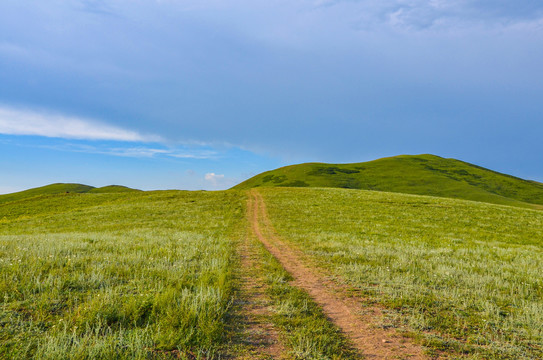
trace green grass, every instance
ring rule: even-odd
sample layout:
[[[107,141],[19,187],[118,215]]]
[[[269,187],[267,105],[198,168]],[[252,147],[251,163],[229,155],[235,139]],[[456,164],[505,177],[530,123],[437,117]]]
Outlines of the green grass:
[[[256,187],[328,187],[373,190],[464,199],[508,205],[543,208],[543,184],[499,173],[457,160],[447,159],[432,155],[418,155],[416,156],[399,156],[362,163],[342,164],[309,163],[285,167],[260,174],[234,187],[236,189],[248,189]]]
[[[128,192],[137,192],[138,190],[118,185],[112,185],[99,188],[81,184],[63,183],[53,184],[9,194],[0,195],[0,204],[9,202],[22,200],[40,196],[54,195],[72,193],[105,193]]]
[[[226,330],[232,320],[230,310],[235,294],[239,259],[237,248],[247,226],[244,191],[204,192],[167,191],[151,192],[94,192],[74,185],[59,184],[40,192],[30,192],[0,202],[0,359],[116,359],[219,358],[228,342]],[[431,349],[469,359],[538,359],[543,357],[543,211],[469,201],[373,191],[321,188],[268,188],[259,189],[266,201],[268,212],[281,237],[315,259],[316,263],[343,279],[371,302],[386,307],[382,326],[406,330]],[[292,359],[335,359],[352,357],[347,343],[307,294],[290,284],[290,277],[273,257],[262,248],[259,266],[273,304],[273,320],[280,330]]]
[[[91,186],[79,184],[59,183],[49,185],[37,188],[29,189],[24,191],[8,194],[0,195],[0,204],[12,201],[15,201],[38,196],[47,195],[52,195],[64,193],[84,193],[94,188]]]
[[[90,193],[109,193],[128,192],[138,192],[142,190],[133,189],[125,186],[117,185],[108,185],[110,186],[106,186],[98,188],[94,188],[88,191]]]
[[[358,357],[338,328],[331,323],[323,312],[305,291],[290,284],[293,279],[283,268],[277,260],[260,244],[254,244],[259,247],[261,271],[264,275],[267,286],[267,291],[272,300],[274,315],[272,321],[281,330],[290,354],[294,359],[321,360],[358,359]]]
[[[0,358],[21,359],[105,359],[218,358],[222,352],[233,353],[228,348],[229,311],[235,295],[237,269],[240,264],[236,249],[247,228],[244,192],[195,192],[165,191],[161,192],[67,193],[29,197],[0,205]],[[354,358],[344,338],[306,293],[289,284],[290,277],[274,258],[258,243],[253,243],[259,254],[259,273],[266,285],[273,304],[273,321],[280,329],[291,359],[347,359]]]
[[[543,213],[539,211],[474,202],[380,192],[333,189],[292,189],[270,188],[260,190],[266,200],[270,218],[281,236],[314,258],[318,263],[343,279],[373,301],[388,307],[388,317],[383,325],[410,329],[425,344],[437,351],[453,352],[463,357],[475,359],[543,359]]]
[[[75,194],[51,195],[0,204],[0,345],[0,358],[21,359],[110,359],[133,358],[138,359],[161,358],[212,358],[223,340],[223,330],[232,297],[233,282],[232,277],[236,243],[230,235],[245,215],[240,200],[244,196],[235,192],[189,192],[169,191],[145,193]]]

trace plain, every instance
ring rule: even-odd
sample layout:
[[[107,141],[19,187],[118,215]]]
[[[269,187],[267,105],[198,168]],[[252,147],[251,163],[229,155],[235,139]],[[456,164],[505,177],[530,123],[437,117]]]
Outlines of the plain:
[[[242,340],[245,318],[236,316],[249,300],[240,296],[240,272],[249,271],[241,266],[241,244],[249,235],[247,224],[246,191],[213,192],[172,191],[108,193],[64,193],[31,197],[0,204],[0,357],[17,359],[166,358],[247,358],[249,346]],[[535,359],[543,357],[543,282],[542,264],[543,215],[541,211],[469,201],[373,191],[321,188],[281,188],[259,188],[267,206],[271,223],[279,237],[306,256],[307,263],[329,274],[339,283],[349,286],[362,314],[367,307],[380,306],[386,316],[375,319],[375,326],[394,330],[425,348],[428,357],[486,359]],[[256,244],[256,281],[269,295],[271,315],[263,320],[275,325],[284,348],[283,358],[302,359],[356,358],[347,340],[307,294],[290,282],[291,278],[264,248]]]

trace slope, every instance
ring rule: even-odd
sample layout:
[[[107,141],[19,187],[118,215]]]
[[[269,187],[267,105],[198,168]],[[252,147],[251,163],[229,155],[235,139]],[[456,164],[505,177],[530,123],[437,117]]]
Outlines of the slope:
[[[37,196],[46,195],[52,195],[64,193],[85,193],[95,188],[87,185],[80,184],[68,183],[57,183],[39,187],[30,189],[10,194],[0,195],[0,203],[20,200]]]
[[[359,315],[366,316],[371,308],[379,304],[384,305],[382,321],[374,329],[399,329],[409,326],[413,336],[427,346],[438,350],[431,359],[543,359],[543,285],[543,268],[539,265],[543,260],[543,212],[529,209],[462,200],[362,190],[356,191],[328,188],[259,188],[270,222],[280,240],[306,255],[313,269],[326,269],[331,273],[327,278],[349,288],[353,297],[364,300]],[[448,356],[438,351],[457,352]]]
[[[119,185],[108,185],[110,186],[106,186],[98,188],[94,188],[88,191],[90,193],[108,193],[129,192],[139,192],[142,190],[139,190]]]
[[[17,201],[38,196],[49,195],[53,195],[67,193],[105,193],[128,192],[135,192],[140,190],[133,189],[123,186],[117,185],[113,185],[96,188],[92,186],[82,184],[70,183],[57,183],[9,194],[0,195],[0,203],[5,203],[13,201]]]
[[[328,187],[373,190],[465,199],[499,204],[529,207],[538,207],[543,204],[543,184],[503,174],[455,159],[446,159],[438,156],[426,154],[422,155],[404,155],[380,159],[364,163],[342,164],[308,163],[284,167],[257,175],[234,187],[234,189],[248,189],[258,187]]]

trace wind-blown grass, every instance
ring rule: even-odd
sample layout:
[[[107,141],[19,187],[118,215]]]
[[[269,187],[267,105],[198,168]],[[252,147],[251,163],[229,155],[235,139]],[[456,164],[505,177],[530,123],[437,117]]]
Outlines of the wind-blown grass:
[[[235,269],[239,264],[235,249],[245,223],[244,193],[234,192],[166,192],[99,193],[43,195],[0,204],[0,359],[110,359],[215,358],[224,344],[225,326],[236,283]],[[280,235],[374,301],[389,309],[381,326],[407,329],[430,348],[474,359],[543,359],[543,212],[474,202],[359,190],[270,188],[260,190],[266,199],[268,212]],[[300,358],[332,358],[343,350],[343,357],[349,356],[345,343],[306,294],[288,284],[288,276],[273,258],[262,253],[262,261],[275,311],[274,320],[284,335],[293,356]]]
[[[48,195],[52,195],[76,193],[108,193],[131,192],[140,192],[140,190],[130,188],[118,185],[111,185],[98,188],[91,186],[81,184],[67,183],[58,183],[30,189],[14,193],[0,195],[0,204]]]
[[[0,205],[0,351],[0,358],[87,359],[202,357],[212,358],[222,341],[225,318],[232,296],[232,264],[235,254],[231,231],[244,215],[239,194],[232,192],[211,193],[197,192],[157,192],[122,194],[71,194],[43,197]]]
[[[281,330],[290,353],[294,359],[319,360],[347,360],[359,358],[340,330],[329,321],[324,313],[305,291],[290,284],[292,277],[281,265],[262,245],[258,244],[260,255],[260,261],[261,271],[266,274],[267,291],[272,300],[274,313],[273,320],[274,324]]]
[[[414,331],[423,342],[434,349],[452,351],[474,359],[538,359],[543,357],[543,214],[539,211],[464,201],[387,193],[333,189],[261,189],[272,221],[281,236],[315,258],[320,265],[339,275],[374,301],[383,304],[391,310],[383,326],[402,326]]]
[[[447,159],[432,155],[403,155],[361,163],[343,164],[308,163],[288,166],[258,174],[234,187],[236,189],[249,189],[257,187],[327,187],[371,190],[464,199],[498,204],[541,209],[543,204],[543,184],[514,177],[454,159]]]

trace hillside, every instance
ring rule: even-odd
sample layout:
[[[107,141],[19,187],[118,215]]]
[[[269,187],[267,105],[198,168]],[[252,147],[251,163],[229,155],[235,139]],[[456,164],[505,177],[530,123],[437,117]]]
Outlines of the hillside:
[[[327,188],[302,188],[270,187],[247,191],[167,191],[64,194],[38,196],[0,204],[0,320],[0,359],[237,359],[268,359],[272,349],[278,358],[355,360],[364,358],[457,359],[543,359],[543,293],[543,211],[462,200],[384,192]]]
[[[37,196],[61,194],[66,193],[106,193],[119,192],[140,191],[123,186],[113,185],[97,188],[88,185],[69,183],[56,183],[9,194],[0,195],[0,203],[4,203],[8,202],[21,200]]]
[[[405,155],[380,159],[363,163],[341,164],[309,163],[284,167],[257,175],[237,185],[233,189],[247,189],[259,187],[323,187],[361,189],[455,198],[501,204],[528,207],[540,207],[543,203],[543,184],[500,173],[455,159],[447,159],[432,155]]]
[[[98,188],[94,188],[88,191],[90,193],[109,193],[128,192],[139,192],[142,190],[133,189],[125,186],[117,185],[108,185],[110,186],[106,186]]]

